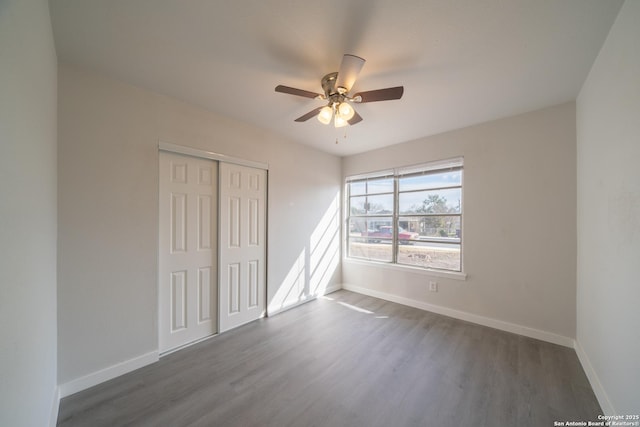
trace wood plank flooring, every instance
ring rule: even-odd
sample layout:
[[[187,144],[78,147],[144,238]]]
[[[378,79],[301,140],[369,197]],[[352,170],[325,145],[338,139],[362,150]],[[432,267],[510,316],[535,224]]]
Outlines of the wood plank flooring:
[[[601,410],[574,351],[568,348],[531,339],[346,291],[340,291],[276,316],[257,321],[162,358],[159,362],[63,399],[59,411],[58,426],[297,426],[357,427],[362,426],[533,426],[553,426],[554,421],[577,421],[596,420]]]

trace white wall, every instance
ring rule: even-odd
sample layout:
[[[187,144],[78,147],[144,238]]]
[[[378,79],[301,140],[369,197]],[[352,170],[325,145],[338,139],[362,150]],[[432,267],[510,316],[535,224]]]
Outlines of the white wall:
[[[0,4],[0,258],[0,426],[46,426],[57,413],[56,342],[56,241],[57,237],[56,142],[56,57],[47,1],[3,0]]]
[[[276,135],[220,116],[170,98],[122,83],[70,65],[61,64],[59,68],[59,204],[59,383],[64,384],[116,364],[157,350],[158,140],[174,143],[269,164],[268,249],[268,302],[270,311],[274,312],[306,298],[314,278],[311,272],[318,263],[314,257],[319,225],[336,200],[341,187],[341,164],[339,158],[296,144],[286,142]],[[334,286],[340,282],[340,271],[334,263],[324,285]]]
[[[640,166],[640,61],[640,1],[628,0],[623,6],[577,99],[577,202],[578,210],[577,283],[577,337],[579,353],[604,411],[610,414],[640,414]]]
[[[464,204],[463,233],[464,247],[463,262],[466,281],[435,277],[440,286],[437,293],[428,292],[428,280],[435,280],[428,274],[355,263],[348,260],[343,262],[343,280],[346,287],[355,286],[368,293],[390,296],[396,300],[454,315],[461,315],[467,319],[570,345],[575,335],[575,264],[576,260],[575,201],[575,104],[569,103],[533,112],[462,129],[345,158],[343,162],[343,174],[348,175],[460,156],[464,156]]]

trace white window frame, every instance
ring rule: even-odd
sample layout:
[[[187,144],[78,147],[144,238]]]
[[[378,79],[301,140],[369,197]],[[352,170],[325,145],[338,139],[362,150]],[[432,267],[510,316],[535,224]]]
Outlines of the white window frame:
[[[396,269],[425,272],[431,275],[461,279],[466,279],[464,267],[464,217],[464,201],[461,200],[461,208],[459,213],[461,230],[459,245],[460,249],[460,270],[428,267],[398,263],[398,230],[400,217],[415,216],[421,215],[400,215],[398,206],[399,194],[399,179],[408,175],[443,172],[449,170],[461,170],[461,180],[460,189],[462,200],[464,197],[464,157],[457,157],[427,163],[355,175],[347,176],[344,183],[345,193],[345,211],[344,223],[345,229],[344,248],[345,260],[358,264],[375,264]],[[350,183],[367,179],[383,178],[392,176],[394,181],[392,222],[393,234],[391,242],[392,248],[392,254],[391,261],[381,261],[353,256],[349,255],[350,219],[357,216],[351,215],[351,204]]]

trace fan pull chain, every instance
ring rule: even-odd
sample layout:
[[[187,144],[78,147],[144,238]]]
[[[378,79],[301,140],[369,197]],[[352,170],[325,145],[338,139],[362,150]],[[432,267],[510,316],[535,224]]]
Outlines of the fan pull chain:
[[[345,128],[344,132],[343,139],[347,140],[347,131]],[[340,143],[339,142],[339,137],[336,137],[335,145],[336,144]]]

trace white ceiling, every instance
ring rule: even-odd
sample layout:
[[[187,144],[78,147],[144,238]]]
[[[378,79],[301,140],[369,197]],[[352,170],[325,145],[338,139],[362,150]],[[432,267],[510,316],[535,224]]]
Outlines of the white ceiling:
[[[617,0],[274,0],[50,0],[50,5],[57,51],[60,60],[85,66],[129,83],[175,97],[238,120],[275,131],[289,139],[341,156],[349,155],[575,99],[622,3]],[[355,105],[364,121],[340,130],[313,120],[295,124],[294,119],[321,105],[322,101],[276,93],[273,88],[280,84],[321,93],[320,78],[330,72],[338,70],[343,53],[354,53],[367,61],[351,93],[401,85],[406,88],[402,100]]]

